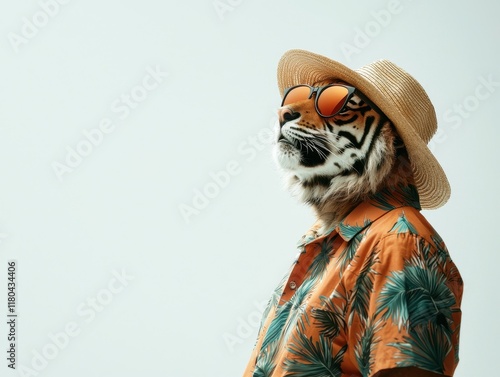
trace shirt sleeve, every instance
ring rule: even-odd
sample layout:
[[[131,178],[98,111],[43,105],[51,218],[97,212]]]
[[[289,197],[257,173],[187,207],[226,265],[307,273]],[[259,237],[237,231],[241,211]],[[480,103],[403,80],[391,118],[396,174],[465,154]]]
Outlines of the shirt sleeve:
[[[363,376],[373,376],[381,370],[403,367],[416,367],[448,376],[452,376],[458,362],[458,349],[461,314],[460,307],[462,292],[462,280],[445,247],[439,237],[429,242],[411,232],[390,234],[381,239],[364,259],[359,261],[349,300],[349,325],[348,342],[351,359],[356,360],[357,366]]]

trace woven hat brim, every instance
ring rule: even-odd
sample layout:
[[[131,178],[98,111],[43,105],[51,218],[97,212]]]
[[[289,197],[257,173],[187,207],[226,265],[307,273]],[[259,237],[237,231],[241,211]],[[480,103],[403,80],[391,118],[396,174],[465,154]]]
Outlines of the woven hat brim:
[[[429,128],[426,132],[426,142],[414,129],[410,124],[412,120],[407,118],[405,107],[414,105],[411,97],[412,93],[409,89],[407,101],[402,102],[391,95],[391,85],[402,85],[400,81],[384,82],[390,80],[385,77],[379,77],[374,70],[364,69],[364,67],[356,71],[338,62],[323,56],[303,50],[290,50],[283,55],[278,65],[278,86],[282,97],[286,88],[300,84],[312,84],[326,80],[341,80],[357,88],[380,108],[388,117],[396,128],[406,147],[411,164],[415,183],[419,194],[421,207],[425,209],[434,209],[440,207],[446,203],[450,196],[451,190],[448,180],[440,164],[426,145],[435,131],[436,123],[435,112],[424,91],[416,81],[411,83],[418,86],[427,100],[431,110],[419,115],[427,118],[418,120],[429,123]],[[400,73],[411,77],[400,68],[388,61],[375,62],[380,72],[392,70],[393,76]]]

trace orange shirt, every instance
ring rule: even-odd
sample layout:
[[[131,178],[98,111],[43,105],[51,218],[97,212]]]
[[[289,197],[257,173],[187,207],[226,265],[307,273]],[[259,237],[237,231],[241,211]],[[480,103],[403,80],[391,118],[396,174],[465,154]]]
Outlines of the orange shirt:
[[[392,192],[382,191],[358,206],[334,229],[320,236],[316,232],[317,226],[307,234],[299,245],[299,254],[291,269],[274,293],[264,314],[255,347],[243,377],[313,376],[362,377],[372,376],[384,369],[413,366],[449,376],[453,376],[458,360],[459,331],[461,318],[460,308],[463,286],[462,279],[441,238],[421,214],[417,191],[409,185]]]

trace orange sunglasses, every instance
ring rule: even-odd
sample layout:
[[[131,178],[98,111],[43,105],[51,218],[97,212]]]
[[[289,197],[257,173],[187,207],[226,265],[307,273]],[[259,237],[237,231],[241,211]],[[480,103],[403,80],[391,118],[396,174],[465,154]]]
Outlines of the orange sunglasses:
[[[315,102],[315,107],[318,114],[326,119],[339,113],[347,103],[352,96],[357,91],[354,87],[338,84],[332,84],[321,87],[314,87],[304,84],[293,86],[285,90],[281,106],[287,105],[304,100],[310,99],[314,93],[316,93]]]

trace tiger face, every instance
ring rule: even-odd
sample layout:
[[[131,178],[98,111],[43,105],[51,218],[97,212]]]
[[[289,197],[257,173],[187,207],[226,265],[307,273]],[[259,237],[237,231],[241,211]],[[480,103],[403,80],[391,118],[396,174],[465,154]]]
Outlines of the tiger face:
[[[384,183],[397,181],[404,178],[399,176],[386,180],[395,166],[398,149],[402,149],[402,144],[392,124],[384,114],[355,93],[338,113],[329,119],[319,115],[315,107],[315,93],[311,98],[283,106],[278,111],[277,135],[274,150],[275,159],[288,177],[290,186],[304,202],[315,205],[316,209],[327,208],[331,213],[332,201],[343,207],[353,207],[371,193],[375,193]],[[316,87],[327,85],[334,82],[321,82],[312,85]]]

